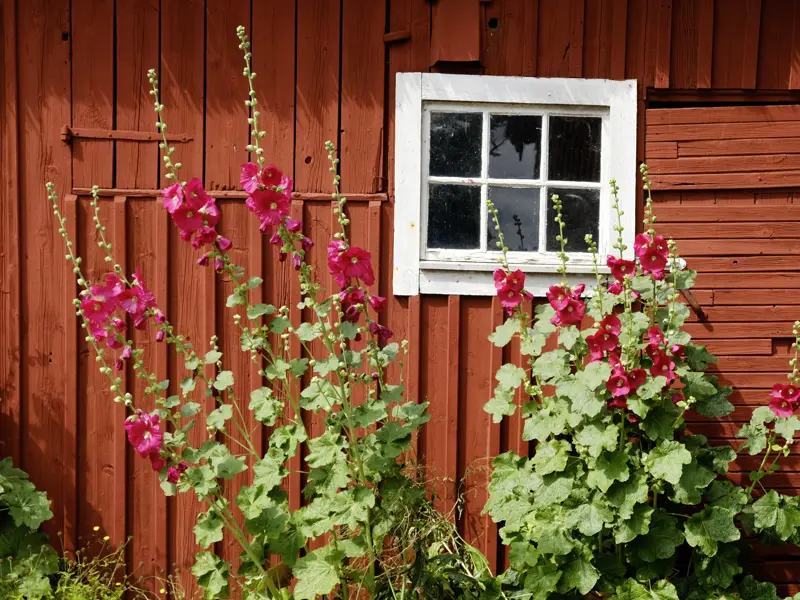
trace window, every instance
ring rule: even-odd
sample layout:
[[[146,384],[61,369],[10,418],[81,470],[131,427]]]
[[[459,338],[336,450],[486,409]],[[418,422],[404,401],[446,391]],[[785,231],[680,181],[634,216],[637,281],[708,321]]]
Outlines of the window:
[[[626,220],[627,246],[631,246],[635,228],[636,144],[636,81],[615,82],[603,80],[547,79],[410,73],[397,75],[394,290],[399,296],[425,293],[488,295],[494,293],[492,272],[497,266],[497,236],[487,208],[487,198],[495,204],[512,265],[529,273],[528,288],[539,295],[555,281],[558,247],[551,196],[558,193],[563,205],[570,276],[576,282],[590,280],[591,259],[584,237],[591,233],[604,257],[614,240],[609,180],[617,179]]]

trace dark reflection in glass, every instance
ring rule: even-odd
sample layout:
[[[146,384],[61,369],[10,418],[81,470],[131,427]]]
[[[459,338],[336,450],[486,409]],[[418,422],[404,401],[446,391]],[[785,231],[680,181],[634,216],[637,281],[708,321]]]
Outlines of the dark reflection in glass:
[[[480,245],[480,213],[481,191],[480,187],[476,186],[441,184],[429,184],[429,197],[427,243],[427,248],[444,249],[478,249]]]
[[[430,126],[430,161],[429,174],[435,176],[479,177],[481,172],[482,113],[446,112],[432,112]]]
[[[541,116],[523,115],[491,115],[490,120],[491,137],[490,141],[488,173],[490,178],[538,179],[540,171],[540,157],[542,120]]]
[[[560,251],[560,245],[556,238],[560,229],[554,220],[556,215],[552,201],[552,195],[557,193],[562,203],[562,216],[565,224],[564,235],[567,239],[566,250],[572,252],[588,252],[588,246],[585,241],[586,234],[591,234],[596,242],[598,241],[599,221],[599,207],[600,189],[583,189],[549,188],[547,192],[548,201],[546,246],[548,251]]]
[[[601,117],[585,117],[551,116],[549,122],[549,144],[548,179],[564,181],[583,181],[600,182],[601,133]]]
[[[538,250],[540,199],[540,188],[520,188],[491,186],[488,191],[488,197],[494,204],[498,212],[498,218],[506,245],[513,251],[521,251],[534,252]],[[487,227],[488,243],[487,250],[492,251],[498,250],[496,244],[498,238],[491,218],[489,218]]]

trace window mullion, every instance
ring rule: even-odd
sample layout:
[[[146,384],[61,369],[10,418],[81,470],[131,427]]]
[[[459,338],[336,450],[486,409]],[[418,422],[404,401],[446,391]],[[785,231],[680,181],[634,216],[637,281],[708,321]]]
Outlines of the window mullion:
[[[489,112],[487,108],[483,112],[482,133],[481,182],[480,229],[480,247],[482,251],[486,252],[488,248],[488,209],[487,205],[488,193],[488,185],[486,181],[488,176],[488,166],[490,142],[490,127]]]
[[[549,149],[549,111],[542,115],[541,165],[540,166],[540,176],[542,183],[540,190],[539,231],[539,252],[546,252],[547,213],[547,201],[548,189],[547,185],[548,175]]]

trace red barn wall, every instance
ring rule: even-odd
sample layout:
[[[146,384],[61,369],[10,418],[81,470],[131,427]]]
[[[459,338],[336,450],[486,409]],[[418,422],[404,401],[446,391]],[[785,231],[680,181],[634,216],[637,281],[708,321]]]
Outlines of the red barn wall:
[[[55,181],[80,250],[92,274],[104,268],[95,246],[86,189],[95,183],[107,190],[101,205],[118,259],[130,270],[139,265],[175,324],[200,347],[216,330],[242,391],[258,384],[252,364],[238,355],[231,315],[223,309],[230,285],[195,267],[195,253],[180,241],[154,197],[164,182],[156,142],[125,139],[61,139],[62,127],[152,132],[154,119],[145,71],[159,66],[169,132],[189,139],[175,143],[185,176],[202,176],[207,188],[222,196],[222,233],[234,240],[233,258],[265,279],[264,302],[290,303],[298,291],[291,272],[279,263],[237,194],[239,164],[247,159],[246,87],[234,28],[241,23],[249,27],[268,158],[293,175],[297,191],[292,210],[315,240],[326,240],[335,224],[324,140],[333,139],[341,151],[342,188],[349,196],[354,241],[372,251],[379,276],[373,291],[391,298],[382,321],[400,337],[411,340],[406,378],[409,397],[431,401],[432,419],[418,440],[419,455],[433,477],[467,480],[458,526],[496,565],[502,556],[494,526],[482,514],[487,457],[509,448],[524,452],[518,421],[494,426],[480,408],[491,394],[494,369],[516,355],[515,349],[495,350],[484,340],[503,315],[492,298],[445,296],[392,298],[394,82],[396,72],[433,70],[496,75],[638,79],[640,94],[638,157],[647,156],[648,108],[729,102],[796,103],[800,84],[800,3],[787,0],[177,0],[5,0],[0,11],[0,311],[0,455],[11,455],[54,500],[53,531],[63,530],[68,547],[91,535],[95,524],[117,544],[131,534],[130,563],[142,575],[189,570],[195,551],[192,528],[196,505],[191,499],[164,500],[148,466],[135,458],[124,442],[121,409],[113,405],[69,305],[76,291],[44,192],[44,181]],[[800,313],[800,276],[795,265],[800,249],[794,187],[737,189],[667,189],[655,191],[656,213],[700,274],[697,295],[711,322],[689,326],[719,354],[723,380],[737,386],[736,412],[724,422],[696,422],[691,427],[719,440],[728,439],[786,367],[791,323]],[[136,334],[158,376],[178,381],[181,365],[146,332]],[[762,575],[795,588],[800,574],[785,550],[780,561],[759,566]],[[772,477],[781,488],[800,487],[800,463],[789,460],[787,472]],[[314,249],[311,259],[326,279],[324,250]],[[293,503],[300,503],[300,477],[290,481]],[[450,485],[440,503],[451,508],[456,498]],[[236,549],[223,544],[219,551],[233,559]],[[130,372],[128,390],[140,388]]]

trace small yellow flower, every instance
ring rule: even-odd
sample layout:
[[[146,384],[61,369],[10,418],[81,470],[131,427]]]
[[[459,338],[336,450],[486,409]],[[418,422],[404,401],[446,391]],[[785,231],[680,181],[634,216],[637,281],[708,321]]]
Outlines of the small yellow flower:
[[[93,532],[94,530],[95,532],[99,531],[100,527],[98,526],[94,526],[93,528]]]
[[[166,593],[166,590],[163,588],[162,587],[159,591],[159,593],[164,594]]]
[[[103,541],[109,541],[110,537],[108,536],[104,536],[103,539]]]

